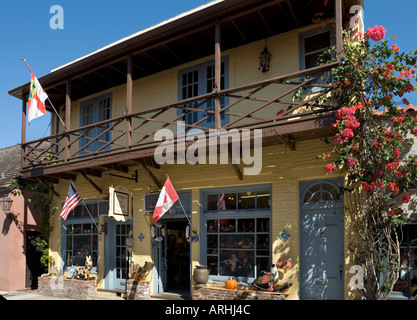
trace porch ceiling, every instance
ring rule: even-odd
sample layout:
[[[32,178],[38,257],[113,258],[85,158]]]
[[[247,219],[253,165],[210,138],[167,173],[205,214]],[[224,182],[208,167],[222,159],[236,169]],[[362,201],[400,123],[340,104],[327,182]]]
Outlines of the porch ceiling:
[[[209,56],[214,54],[214,26],[217,21],[221,21],[221,47],[222,51],[237,47],[300,27],[311,24],[316,12],[324,12],[326,17],[334,17],[334,1],[329,1],[327,5],[323,7],[323,0],[229,0],[216,2],[201,9],[172,20],[128,38],[55,70],[39,79],[50,98],[56,106],[65,104],[66,84],[67,79],[71,79],[71,99],[76,100],[101,91],[126,83],[127,63],[127,55],[133,55],[133,80],[137,79],[201,58]],[[28,95],[29,83],[8,91],[13,96],[22,99]],[[355,2],[355,0],[346,0],[346,2]]]

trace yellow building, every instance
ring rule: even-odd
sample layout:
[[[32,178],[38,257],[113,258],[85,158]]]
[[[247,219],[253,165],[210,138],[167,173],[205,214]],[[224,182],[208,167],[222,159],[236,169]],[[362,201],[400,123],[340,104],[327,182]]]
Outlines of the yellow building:
[[[210,272],[208,284],[221,284],[232,275],[242,287],[251,284],[260,273],[278,262],[291,262],[292,269],[280,269],[277,287],[291,282],[291,289],[285,293],[288,299],[351,299],[354,293],[349,286],[349,260],[345,236],[344,199],[339,193],[344,177],[326,175],[323,162],[315,158],[329,148],[322,140],[332,134],[333,115],[338,103],[331,99],[331,87],[323,78],[330,79],[329,71],[339,63],[340,54],[325,66],[316,66],[317,57],[332,45],[341,46],[341,33],[351,6],[364,3],[355,0],[269,1],[216,0],[128,37],[54,70],[38,79],[57,107],[63,122],[54,113],[51,136],[35,141],[25,140],[26,112],[29,83],[11,90],[10,94],[23,101],[22,137],[22,173],[25,178],[36,179],[49,187],[54,196],[56,211],[51,221],[53,228],[49,242],[52,263],[62,269],[84,265],[86,257],[91,254],[97,289],[125,291],[126,280],[136,264],[143,267],[146,261],[151,266],[145,280],[149,285],[150,295],[175,292],[190,296],[196,289],[193,276],[197,265],[207,266]],[[181,198],[153,227],[152,216],[159,194],[168,176]],[[59,216],[71,180],[84,201],[64,220]],[[216,129],[231,135],[224,145],[209,136]],[[317,12],[322,14],[322,23],[312,24]],[[297,92],[304,96],[300,101],[291,99]],[[173,150],[169,142],[170,131],[174,139]],[[162,164],[157,153],[167,162]]]

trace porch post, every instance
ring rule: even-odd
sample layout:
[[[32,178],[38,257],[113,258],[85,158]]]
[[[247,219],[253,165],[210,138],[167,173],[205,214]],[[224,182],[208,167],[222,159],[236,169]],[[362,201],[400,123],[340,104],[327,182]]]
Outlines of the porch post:
[[[343,17],[343,13],[342,0],[335,0],[335,5],[336,25],[336,45],[337,51],[336,53],[337,61],[340,62],[343,54],[343,35],[342,31],[343,27],[343,20],[342,22]]]
[[[27,100],[26,96],[23,95],[22,102],[22,119],[21,138],[21,167],[22,169],[25,165],[25,148],[24,144],[26,143],[26,122],[27,117],[26,110]]]
[[[132,112],[132,106],[133,84],[132,78],[133,64],[133,58],[131,54],[129,54],[127,61],[127,82],[126,87],[127,85],[126,94],[126,115],[128,116],[126,119],[126,149],[130,148],[131,142],[131,120],[130,116]]]
[[[71,79],[67,79],[66,86],[66,90],[65,111],[65,128],[66,134],[65,141],[65,161],[68,162],[70,157],[70,138],[68,133],[67,133],[70,129],[70,125],[71,107]]]
[[[221,90],[221,46],[220,48],[221,40],[221,24],[218,20],[215,25],[215,62],[214,69],[215,77],[214,88],[217,93]],[[219,96],[215,96],[215,129],[221,129],[221,116],[220,112],[221,108],[221,100]]]

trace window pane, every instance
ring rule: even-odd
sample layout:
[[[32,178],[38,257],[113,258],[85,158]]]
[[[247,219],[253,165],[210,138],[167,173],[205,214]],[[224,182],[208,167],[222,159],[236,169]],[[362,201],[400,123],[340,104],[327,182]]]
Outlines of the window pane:
[[[413,242],[416,243],[417,239],[417,225],[410,225],[408,226],[409,228],[409,242],[415,241]]]
[[[227,193],[229,194],[224,194],[225,196],[225,204],[226,210],[235,210],[236,208],[236,194],[234,193]]]
[[[254,232],[255,223],[255,219],[239,219],[238,222],[238,232]]]
[[[217,254],[218,252],[218,236],[217,234],[215,235],[207,235],[207,254]]]
[[[257,249],[256,254],[259,255],[269,255],[269,234],[259,234],[258,236],[257,234],[256,247]]]
[[[269,232],[269,218],[258,218],[257,221],[257,232]]]
[[[218,232],[218,221],[217,219],[215,220],[208,220],[207,223],[207,232],[210,233],[214,232]]]
[[[243,193],[239,193],[238,196],[239,209],[255,209],[255,203],[256,193],[254,192],[247,192]]]
[[[235,219],[221,219],[220,222],[220,232],[235,232],[236,230],[236,223]]]
[[[306,37],[305,40],[305,53],[307,53],[323,49],[330,47],[330,32],[325,32],[310,37]]]
[[[317,66],[317,62],[320,56],[321,54],[322,56],[323,51],[319,51],[321,52],[312,53],[314,54],[309,54],[305,56],[305,65],[306,69],[315,67]]]
[[[270,208],[270,192],[268,191],[258,191],[257,194],[257,208],[260,209]]]
[[[73,216],[74,218],[78,217],[82,217],[82,215],[83,207],[81,206],[77,206],[73,211]]]
[[[222,275],[241,277],[254,277],[254,252],[250,250],[221,250],[220,257],[219,270],[219,274]]]
[[[74,224],[73,227],[73,233],[76,234],[81,234],[81,224]]]
[[[83,229],[82,233],[89,233],[87,234],[91,233],[92,230],[91,225],[92,224],[83,224],[82,229]]]
[[[219,198],[219,195],[217,194],[211,194],[207,196],[207,210],[217,210],[217,206]]]
[[[207,264],[210,271],[210,275],[218,275],[218,267],[217,269],[218,261],[217,262],[218,258],[217,256],[207,256]]]
[[[258,277],[261,273],[261,271],[270,271],[270,265],[269,258],[267,257],[258,257],[256,260],[256,265],[257,275]]]

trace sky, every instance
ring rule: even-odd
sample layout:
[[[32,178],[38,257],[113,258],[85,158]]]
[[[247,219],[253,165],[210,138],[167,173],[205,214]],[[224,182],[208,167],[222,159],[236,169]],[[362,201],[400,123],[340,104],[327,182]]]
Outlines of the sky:
[[[21,58],[25,57],[34,73],[38,78],[48,73],[53,69],[83,56],[132,34],[208,2],[209,0],[125,0],[114,1],[104,0],[21,0],[17,1],[5,0],[0,2],[0,145],[0,149],[21,143],[21,128],[22,102],[8,94],[8,91],[30,81],[30,73]],[[403,52],[417,49],[417,34],[415,30],[417,7],[417,0],[365,0],[364,17],[366,29],[375,25],[383,25],[387,31],[387,36],[396,35],[396,43]],[[26,141],[28,141],[49,136],[50,114],[46,116],[33,120],[26,130]],[[63,10],[63,29],[52,29],[49,24],[57,12],[49,10],[55,5],[59,5]],[[410,103],[417,106],[417,98],[409,98]]]

